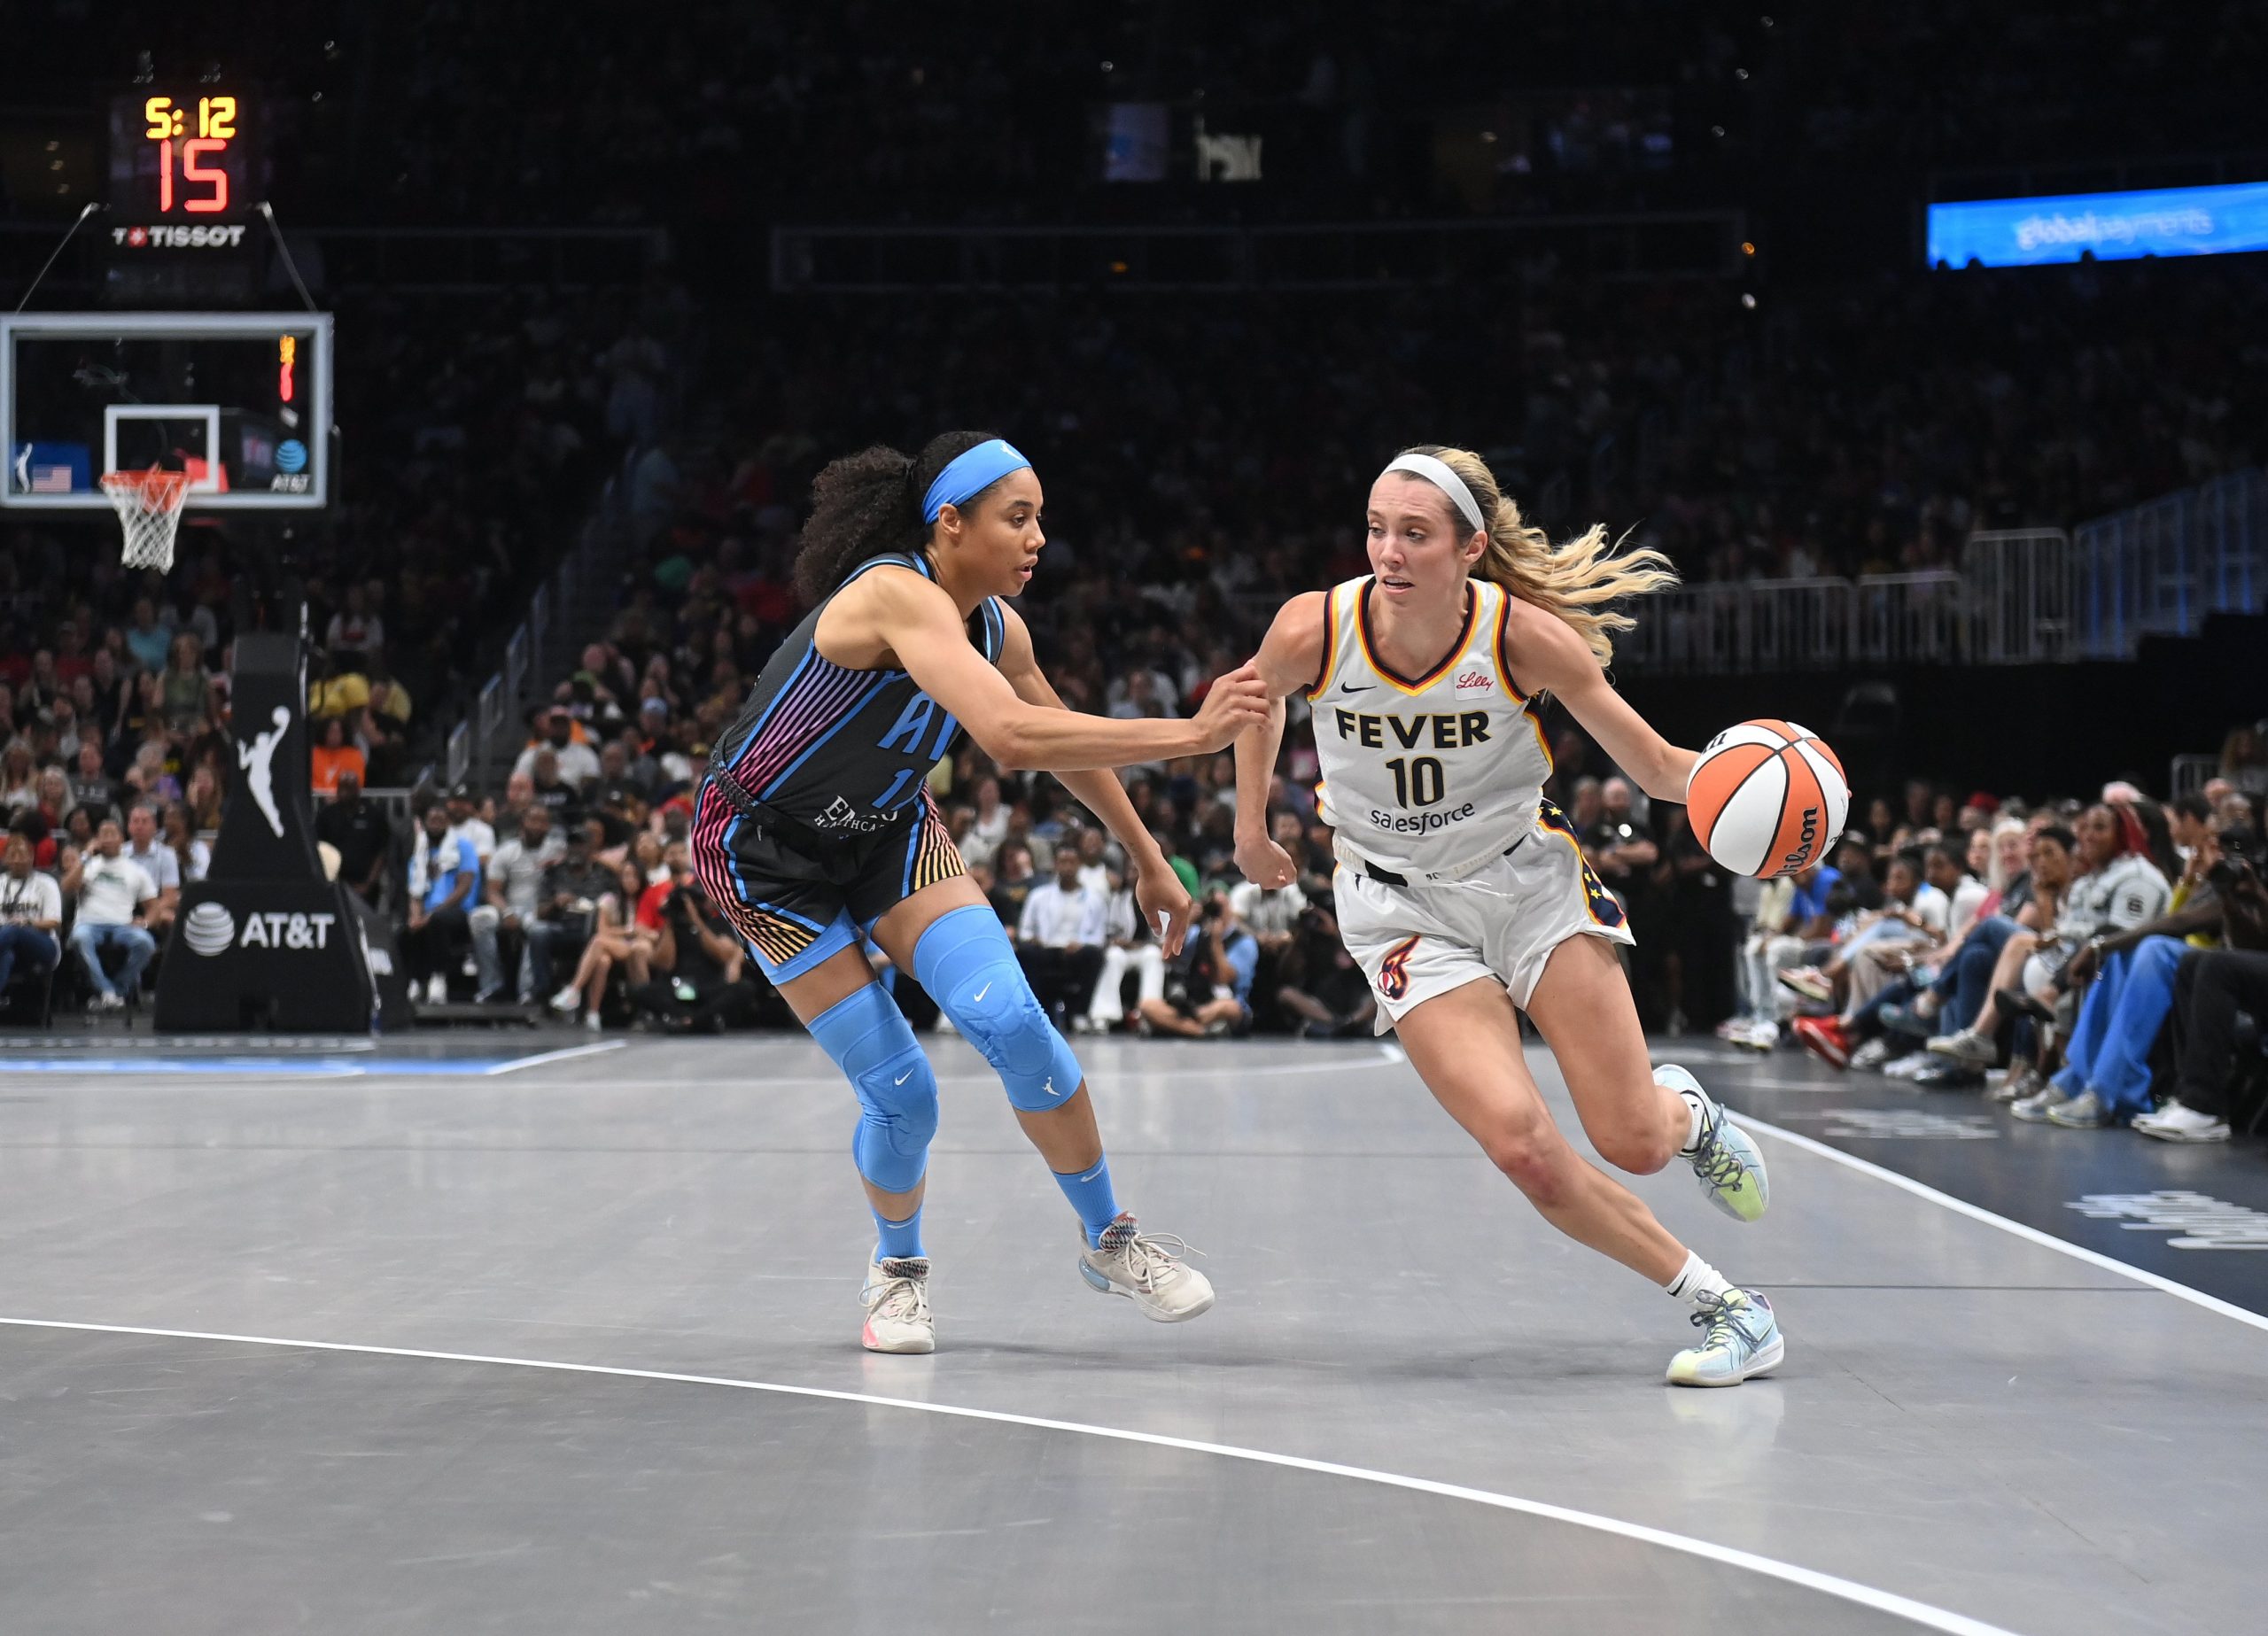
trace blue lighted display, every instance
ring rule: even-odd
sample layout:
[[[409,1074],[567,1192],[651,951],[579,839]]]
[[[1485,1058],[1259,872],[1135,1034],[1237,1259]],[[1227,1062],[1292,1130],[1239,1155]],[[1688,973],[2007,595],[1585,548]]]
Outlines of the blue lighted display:
[[[2268,250],[2268,182],[1935,204],[1928,208],[1927,257],[1930,266],[2019,266],[2075,261],[2087,256],[2104,260],[2155,256],[2204,255]]]

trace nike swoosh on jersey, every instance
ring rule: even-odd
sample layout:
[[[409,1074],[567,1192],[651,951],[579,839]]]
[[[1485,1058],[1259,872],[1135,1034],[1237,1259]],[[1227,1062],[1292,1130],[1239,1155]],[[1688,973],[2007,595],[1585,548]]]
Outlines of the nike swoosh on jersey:
[[[986,986],[971,996],[972,1003],[982,1002],[992,985],[989,981]]]
[[[906,1074],[900,1075],[893,1082],[894,1085],[901,1085],[912,1076],[913,1070],[909,1070]]]

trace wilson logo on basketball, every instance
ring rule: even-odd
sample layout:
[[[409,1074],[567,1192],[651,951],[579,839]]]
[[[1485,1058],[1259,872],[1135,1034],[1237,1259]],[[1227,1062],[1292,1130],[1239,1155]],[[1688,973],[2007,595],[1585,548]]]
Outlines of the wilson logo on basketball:
[[[1816,849],[1819,838],[1820,815],[1817,807],[1806,807],[1803,811],[1798,845],[1783,857],[1783,872],[1793,872],[1807,866]]]
[[[1468,671],[1458,677],[1455,684],[1456,689],[1461,691],[1494,688],[1494,678],[1486,673],[1476,671]]]

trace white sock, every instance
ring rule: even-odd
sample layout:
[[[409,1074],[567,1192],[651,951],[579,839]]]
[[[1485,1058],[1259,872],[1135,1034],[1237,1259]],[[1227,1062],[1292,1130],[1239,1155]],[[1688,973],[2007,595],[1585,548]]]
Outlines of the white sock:
[[[1704,1295],[1721,1297],[1733,1287],[1713,1267],[1704,1261],[1696,1254],[1689,1252],[1685,1264],[1677,1275],[1662,1287],[1673,1298],[1697,1302]]]
[[[1705,1119],[1705,1105],[1703,1099],[1691,1091],[1681,1089],[1677,1093],[1689,1105],[1689,1123],[1687,1141],[1680,1151],[1680,1157],[1689,1157],[1697,1148],[1702,1137]]]

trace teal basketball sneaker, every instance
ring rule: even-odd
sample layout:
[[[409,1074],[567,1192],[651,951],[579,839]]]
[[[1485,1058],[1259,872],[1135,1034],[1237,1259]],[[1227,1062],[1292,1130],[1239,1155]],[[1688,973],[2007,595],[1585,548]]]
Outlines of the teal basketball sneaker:
[[[1691,1165],[1705,1195],[1723,1213],[1743,1221],[1756,1221],[1768,1208],[1768,1176],[1763,1159],[1753,1140],[1730,1120],[1689,1072],[1674,1065],[1660,1065],[1654,1069],[1654,1082],[1674,1090],[1701,1111],[1701,1130],[1695,1146],[1681,1153]]]
[[[1734,1287],[1721,1296],[1701,1296],[1690,1321],[1705,1330],[1701,1345],[1678,1352],[1671,1361],[1665,1378],[1669,1384],[1701,1387],[1730,1386],[1777,1368],[1784,1361],[1784,1345],[1770,1302],[1759,1292]]]

